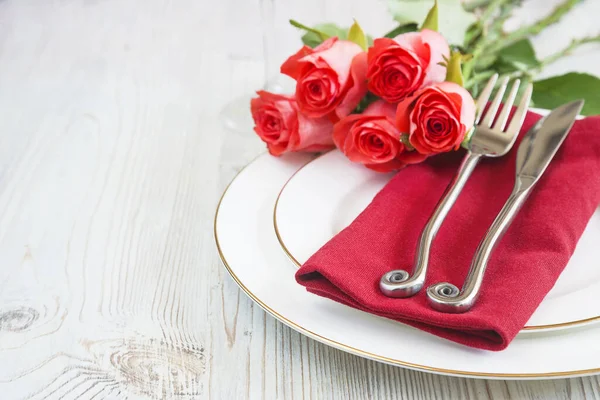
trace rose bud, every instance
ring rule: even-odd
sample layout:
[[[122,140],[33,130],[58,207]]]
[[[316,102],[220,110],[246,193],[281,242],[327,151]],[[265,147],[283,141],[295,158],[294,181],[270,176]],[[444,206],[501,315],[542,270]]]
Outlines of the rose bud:
[[[421,162],[428,157],[413,151],[408,151],[401,140],[401,133],[394,124],[395,106],[379,99],[367,107],[363,114],[352,114],[340,120],[334,127],[333,137],[336,145],[351,161],[364,164],[368,168],[381,172],[386,172],[402,168],[408,164]]]
[[[444,82],[434,84],[425,88],[416,94],[415,99],[398,103],[396,115],[396,125],[400,131],[409,133],[409,142],[419,153],[427,155],[445,152],[458,149],[464,139],[467,132],[473,127],[476,107],[473,99],[469,92],[458,84],[451,82]]]
[[[334,121],[347,115],[354,110],[367,91],[366,82],[366,72],[367,56],[360,46],[352,42],[333,37],[328,39],[314,49],[305,46],[283,63],[280,71],[296,80],[296,100],[302,113],[312,118],[328,116]]]
[[[444,61],[444,57],[448,58],[450,53],[448,44],[442,35],[432,30],[425,29],[419,32],[411,32],[400,35],[393,39],[386,38],[376,39],[373,46],[368,50],[368,68],[367,72],[368,88],[371,92],[391,103],[396,103],[413,94],[423,87],[438,82],[444,81],[446,73],[446,67],[438,64]]]
[[[254,130],[267,145],[270,154],[277,156],[287,152],[299,151],[314,152],[328,150],[334,147],[332,136],[333,123],[327,118],[308,118],[299,112],[294,96],[274,94],[264,91],[258,91],[258,97],[251,100],[251,111],[255,124]]]

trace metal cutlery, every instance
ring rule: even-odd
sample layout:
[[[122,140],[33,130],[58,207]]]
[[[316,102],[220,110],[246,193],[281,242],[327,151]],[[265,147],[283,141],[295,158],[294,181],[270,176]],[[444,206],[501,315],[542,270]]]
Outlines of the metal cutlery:
[[[584,100],[578,100],[559,107],[542,119],[527,132],[518,149],[516,163],[516,176],[514,188],[510,196],[492,224],[477,249],[468,274],[461,290],[449,283],[438,283],[428,288],[427,293],[429,303],[431,307],[437,310],[450,313],[462,313],[472,308],[478,297],[488,262],[495,246],[500,240],[541,175],[542,175],[565,139],[583,106]]]
[[[412,274],[404,270],[393,270],[383,275],[380,281],[380,291],[388,297],[403,298],[412,296],[422,289],[425,281],[429,260],[429,255],[432,243],[447,214],[454,204],[470,175],[482,157],[499,157],[505,155],[512,147],[518,135],[528,109],[532,93],[532,85],[527,86],[508,127],[505,129],[520,84],[520,80],[515,80],[501,112],[497,119],[495,118],[504,94],[509,82],[508,78],[503,79],[489,108],[484,112],[485,107],[493,91],[498,75],[494,74],[489,80],[479,97],[476,104],[477,108],[474,131],[468,145],[468,152],[464,158],[455,176],[447,188],[422,232],[419,240],[414,262],[414,268]],[[444,292],[448,290],[445,286],[439,288]]]

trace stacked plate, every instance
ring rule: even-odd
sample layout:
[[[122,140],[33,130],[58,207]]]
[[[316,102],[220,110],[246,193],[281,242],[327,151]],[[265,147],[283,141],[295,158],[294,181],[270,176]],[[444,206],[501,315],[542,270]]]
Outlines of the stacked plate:
[[[316,340],[354,354],[395,365],[441,374],[504,379],[540,379],[567,376],[579,376],[600,373],[600,307],[597,295],[600,291],[600,262],[595,256],[600,238],[600,207],[590,221],[571,260],[560,278],[517,338],[503,352],[492,352],[468,348],[390,320],[368,314],[306,292],[294,279],[295,270],[324,244],[353,220],[369,203],[374,196],[391,178],[393,174],[380,174],[351,163],[339,151],[333,151],[316,158],[306,154],[293,154],[278,158],[265,154],[253,161],[236,176],[222,196],[215,217],[214,234],[221,259],[235,281],[262,308],[288,326]]]

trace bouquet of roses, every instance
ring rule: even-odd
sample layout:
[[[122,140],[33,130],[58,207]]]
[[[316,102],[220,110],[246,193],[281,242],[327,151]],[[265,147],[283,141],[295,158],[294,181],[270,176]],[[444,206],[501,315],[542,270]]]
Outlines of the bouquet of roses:
[[[356,22],[346,31],[329,24],[311,28],[292,20],[293,25],[308,32],[302,37],[305,45],[281,65],[281,72],[296,80],[295,94],[285,95],[259,91],[250,104],[255,126],[254,130],[266,144],[272,156],[295,151],[323,151],[337,146],[351,161],[360,163],[373,170],[385,172],[423,161],[431,155],[456,150],[468,140],[473,127],[476,109],[473,97],[492,74],[497,73],[534,82],[534,101],[537,106],[551,108],[571,99],[588,97],[586,90],[600,92],[600,80],[592,75],[572,73],[535,82],[533,73],[584,43],[600,41],[600,37],[583,38],[545,60],[537,60],[528,37],[560,19],[578,0],[569,0],[560,5],[548,16],[542,20],[509,33],[503,32],[503,25],[519,2],[514,0],[479,0],[465,5],[455,2],[474,20],[466,30],[463,44],[450,46],[438,29],[438,5],[436,0],[420,26],[412,22],[404,23],[381,38],[370,39]],[[600,104],[587,102],[586,114],[600,113]]]

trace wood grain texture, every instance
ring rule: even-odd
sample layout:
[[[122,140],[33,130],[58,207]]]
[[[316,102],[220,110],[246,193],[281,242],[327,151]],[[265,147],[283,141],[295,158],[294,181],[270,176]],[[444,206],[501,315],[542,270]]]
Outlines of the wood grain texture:
[[[265,314],[242,293],[221,266],[212,237],[212,217],[220,194],[233,175],[264,148],[251,132],[241,134],[224,130],[217,114],[228,101],[259,88],[280,61],[298,45],[297,32],[285,25],[291,16],[309,24],[329,20],[347,24],[355,16],[369,32],[380,33],[393,25],[383,1],[337,0],[224,0],[220,1],[166,0],[1,0],[0,7],[0,399],[8,399],[360,399],[536,399],[600,398],[600,379],[596,377],[529,382],[475,380],[438,376],[384,365],[338,351],[300,335]],[[570,63],[555,66],[564,70],[593,68],[589,60],[598,60],[598,48],[575,53]],[[548,39],[538,38],[541,51],[548,51]]]

